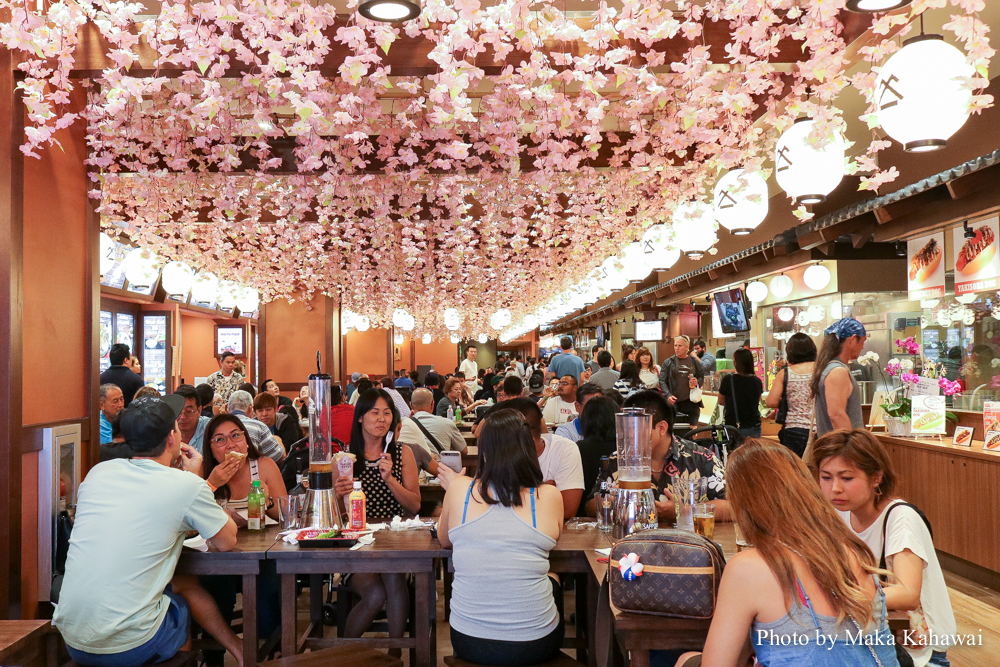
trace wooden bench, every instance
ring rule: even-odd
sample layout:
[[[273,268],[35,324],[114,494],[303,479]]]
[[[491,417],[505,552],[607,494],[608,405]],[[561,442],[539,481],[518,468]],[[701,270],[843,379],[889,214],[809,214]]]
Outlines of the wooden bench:
[[[58,636],[52,628],[50,622],[45,620],[0,620],[0,665],[11,666],[36,665],[55,665],[56,659]]]
[[[556,657],[549,661],[532,666],[533,667],[581,667],[581,663],[565,654],[560,652]],[[469,662],[458,658],[453,655],[444,657],[445,664],[449,667],[483,667],[475,663]]]
[[[336,647],[310,651],[261,663],[258,667],[328,667],[332,665],[339,667],[403,667],[402,660],[373,649],[366,649],[359,646],[344,645]]]
[[[196,667],[198,660],[198,652],[192,651],[180,651],[175,656],[168,660],[157,664],[157,667]],[[81,667],[76,663],[71,661],[63,667]]]

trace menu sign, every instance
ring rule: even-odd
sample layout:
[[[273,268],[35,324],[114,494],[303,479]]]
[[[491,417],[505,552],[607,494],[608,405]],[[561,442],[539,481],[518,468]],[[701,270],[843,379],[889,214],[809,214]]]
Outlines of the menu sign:
[[[984,401],[983,405],[984,433],[992,431],[1000,431],[1000,401]]]
[[[997,239],[1000,234],[998,226],[999,219],[995,217],[976,223],[968,223],[954,229],[954,242],[955,290],[956,296],[964,294],[998,289],[1000,285],[1000,256],[997,252]]]
[[[912,397],[912,410],[911,433],[915,435],[934,434],[944,434],[946,425],[945,414],[945,399],[941,396],[930,396],[918,395]]]
[[[943,261],[944,249],[944,231],[931,235],[907,241],[908,293],[909,299],[914,300],[943,297],[945,293],[945,265]]]

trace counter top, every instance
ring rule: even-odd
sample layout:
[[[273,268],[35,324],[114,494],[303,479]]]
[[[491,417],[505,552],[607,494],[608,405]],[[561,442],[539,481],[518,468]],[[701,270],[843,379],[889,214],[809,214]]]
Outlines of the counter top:
[[[953,445],[951,441],[951,436],[941,436],[940,440],[934,437],[926,436],[918,438],[896,437],[883,433],[874,433],[879,439],[888,444],[898,445],[928,450],[961,457],[979,459],[1000,464],[1000,451],[993,452],[984,450],[984,442],[980,440],[973,440],[969,446]]]

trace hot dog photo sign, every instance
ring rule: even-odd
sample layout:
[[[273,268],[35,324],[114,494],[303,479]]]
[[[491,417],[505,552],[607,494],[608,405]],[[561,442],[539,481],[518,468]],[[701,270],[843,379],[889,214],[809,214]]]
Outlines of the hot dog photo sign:
[[[945,290],[944,232],[934,234],[907,241],[908,273],[908,297],[913,300],[944,297]]]
[[[996,289],[1000,286],[1000,255],[997,251],[998,227],[998,218],[994,217],[984,220],[967,223],[963,226],[955,228],[953,241],[955,290],[956,295]]]

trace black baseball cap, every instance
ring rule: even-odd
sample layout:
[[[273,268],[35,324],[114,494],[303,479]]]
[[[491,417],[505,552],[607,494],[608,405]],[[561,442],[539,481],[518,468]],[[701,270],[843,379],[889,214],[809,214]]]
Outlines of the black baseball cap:
[[[155,449],[162,444],[167,437],[174,429],[176,421],[183,411],[185,403],[184,397],[177,394],[171,394],[163,397],[143,397],[133,401],[121,412],[120,431],[130,449],[136,454],[142,455]]]
[[[531,376],[528,383],[529,389],[532,393],[538,393],[542,391],[544,387],[544,378],[540,373],[536,373]]]
[[[434,371],[429,371],[425,376],[425,385],[435,385],[439,383],[440,377],[438,373]]]

